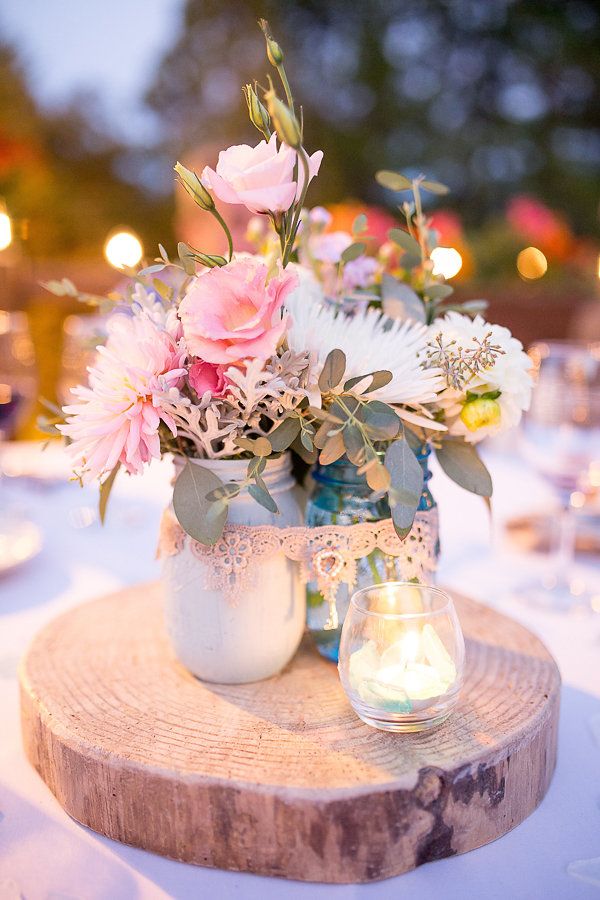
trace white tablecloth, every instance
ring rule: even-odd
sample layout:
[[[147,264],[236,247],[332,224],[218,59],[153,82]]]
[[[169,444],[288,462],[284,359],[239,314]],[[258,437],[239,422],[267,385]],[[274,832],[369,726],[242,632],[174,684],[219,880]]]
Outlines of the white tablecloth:
[[[600,715],[600,616],[566,616],[535,611],[505,598],[512,585],[548,564],[543,557],[520,553],[506,545],[501,525],[507,516],[550,505],[552,495],[523,465],[511,457],[489,456],[495,484],[493,529],[483,502],[452,485],[442,473],[435,473],[432,487],[442,511],[442,545],[441,582],[492,604],[525,623],[543,639],[559,663],[564,681],[557,771],[548,794],[537,811],[504,838],[468,854],[431,863],[398,878],[364,886],[331,886],[299,883],[199,868],[171,861],[101,837],[69,819],[25,758],[21,747],[16,669],[19,659],[36,630],[59,613],[87,599],[159,575],[154,553],[159,516],[169,494],[169,467],[155,464],[142,479],[120,478],[114,491],[107,524],[103,529],[94,517],[96,492],[60,481],[64,464],[61,449],[53,446],[43,456],[34,445],[12,446],[4,457],[6,469],[36,471],[45,479],[4,478],[1,501],[37,521],[44,533],[44,548],[38,557],[0,582],[0,900],[156,900],[160,898],[318,898],[405,898],[459,900],[466,898],[539,898],[544,900],[600,898],[600,889],[566,873],[569,862],[600,856],[600,738],[593,740],[592,717]]]

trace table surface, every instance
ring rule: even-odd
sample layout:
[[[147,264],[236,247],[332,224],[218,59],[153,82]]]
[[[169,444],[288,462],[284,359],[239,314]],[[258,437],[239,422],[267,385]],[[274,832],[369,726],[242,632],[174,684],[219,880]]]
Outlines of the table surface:
[[[494,518],[491,524],[483,501],[460,490],[436,470],[431,487],[441,509],[442,556],[439,581],[512,615],[541,637],[556,658],[564,678],[558,766],[552,785],[540,808],[515,830],[494,843],[464,855],[434,862],[394,879],[363,886],[333,886],[291,882],[194,867],[110,841],[77,824],[66,815],[23,755],[20,736],[17,673],[18,661],[36,631],[54,616],[85,600],[159,575],[154,553],[159,517],[169,495],[170,465],[154,463],[142,478],[120,477],[114,490],[106,526],[102,529],[95,514],[96,491],[65,483],[65,457],[57,445],[42,454],[40,445],[22,444],[2,448],[2,464],[9,477],[2,478],[0,516],[5,510],[36,520],[44,535],[44,548],[37,558],[0,581],[0,900],[154,900],[158,898],[292,898],[457,898],[561,898],[600,898],[600,888],[567,873],[568,863],[600,856],[600,615],[560,615],[527,608],[515,596],[516,585],[548,567],[545,556],[520,552],[506,541],[502,524],[510,516],[552,508],[552,492],[507,449],[488,452],[487,460],[495,481]],[[600,574],[598,558],[577,563]]]

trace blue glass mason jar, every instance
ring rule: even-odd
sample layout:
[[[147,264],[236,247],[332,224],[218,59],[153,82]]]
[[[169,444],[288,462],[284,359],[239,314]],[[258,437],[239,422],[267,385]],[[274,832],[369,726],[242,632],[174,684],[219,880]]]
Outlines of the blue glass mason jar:
[[[306,506],[305,519],[306,525],[313,527],[332,525],[352,525],[365,522],[375,522],[390,518],[390,509],[386,497],[372,500],[373,491],[368,485],[364,475],[359,475],[356,467],[343,457],[328,466],[315,465],[311,473],[314,484]],[[337,593],[337,627],[332,628],[329,619],[329,605],[319,590],[316,581],[307,583],[307,626],[320,653],[328,659],[337,662],[342,625],[348,608],[351,592],[346,584],[340,584]],[[387,554],[377,548],[367,556],[357,560],[356,579],[352,591],[390,580],[407,580],[401,569],[401,560]],[[424,445],[416,454],[424,472],[424,483],[418,511],[424,512],[436,509],[436,504],[429,488],[430,471],[428,465],[430,446]],[[436,533],[434,552],[435,558],[439,557],[439,541]]]

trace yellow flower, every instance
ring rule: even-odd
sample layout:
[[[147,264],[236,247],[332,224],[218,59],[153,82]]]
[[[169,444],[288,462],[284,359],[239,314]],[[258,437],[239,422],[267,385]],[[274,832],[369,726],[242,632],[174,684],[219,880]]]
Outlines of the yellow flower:
[[[460,414],[460,418],[467,428],[473,432],[487,426],[494,426],[500,424],[501,414],[501,407],[497,400],[480,397],[465,403]]]

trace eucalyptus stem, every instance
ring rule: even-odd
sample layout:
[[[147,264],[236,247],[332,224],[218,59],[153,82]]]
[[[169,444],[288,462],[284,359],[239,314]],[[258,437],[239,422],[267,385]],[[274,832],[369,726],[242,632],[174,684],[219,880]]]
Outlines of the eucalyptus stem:
[[[229,262],[231,262],[233,254],[233,242],[231,233],[225,221],[221,215],[214,206],[210,211],[215,218],[219,223],[227,236],[228,246]]]
[[[300,146],[297,151],[298,157],[302,165],[304,177],[303,189],[300,197],[296,205],[289,232],[286,238],[282,256],[282,264],[285,269],[291,255],[298,225],[300,214],[304,204],[308,188],[309,180],[309,164],[304,148]]]
[[[413,193],[415,201],[415,215],[418,231],[417,236],[421,252],[421,261],[423,265],[427,257],[423,234],[423,218],[422,207],[419,188],[419,179],[415,179],[413,182]]]

